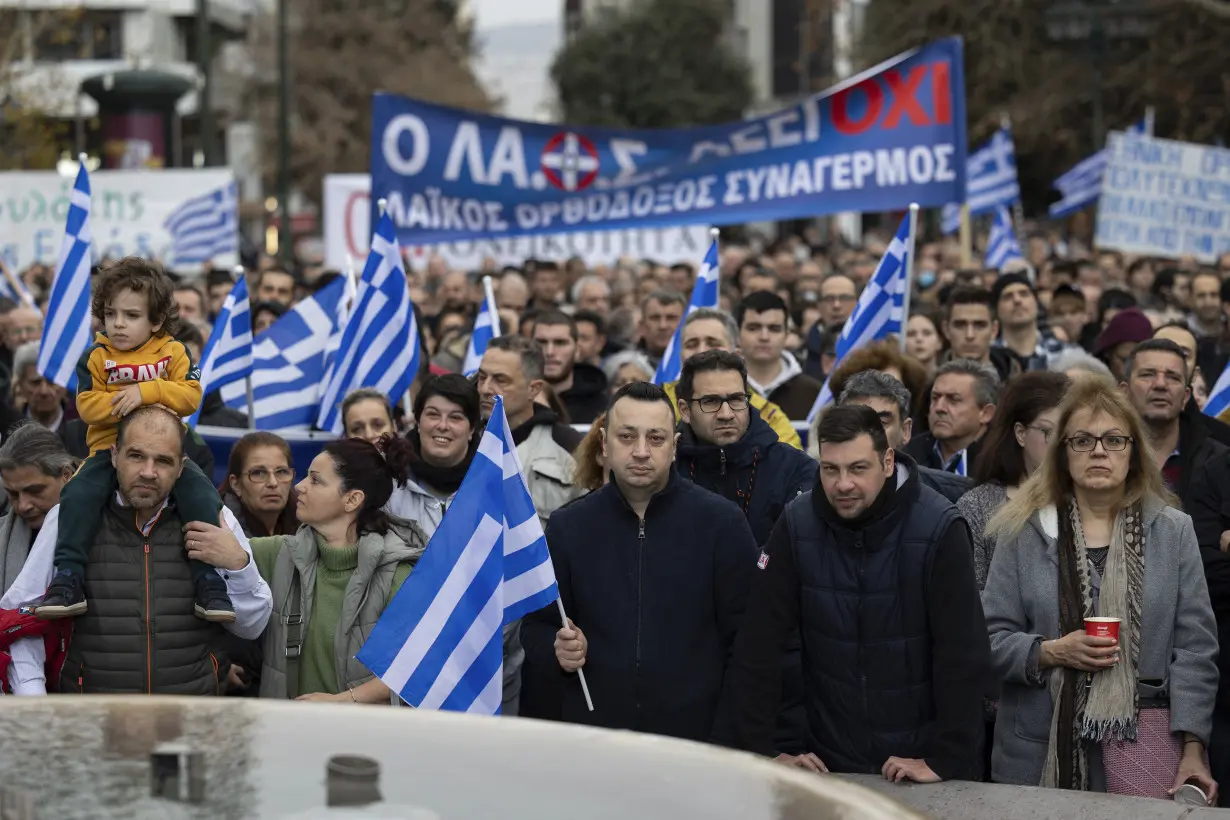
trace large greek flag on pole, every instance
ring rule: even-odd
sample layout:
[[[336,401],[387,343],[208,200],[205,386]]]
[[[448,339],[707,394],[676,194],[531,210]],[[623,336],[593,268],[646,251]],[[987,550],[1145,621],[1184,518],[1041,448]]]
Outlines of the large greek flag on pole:
[[[1203,410],[1204,414],[1220,419],[1230,408],[1230,363],[1221,374],[1209,395]]]
[[[341,402],[348,392],[361,387],[372,387],[397,400],[408,390],[417,370],[419,358],[418,331],[400,251],[391,217],[386,212],[380,219],[358,289],[357,300],[344,330],[340,346],[332,362],[321,402],[317,426],[322,430],[342,434]]]
[[[989,236],[985,265],[986,269],[1001,270],[1008,261],[1023,259],[1023,255],[1013,227],[1011,215],[1007,207],[1001,205],[996,208]]]
[[[1104,149],[1083,160],[1056,179],[1051,187],[1060,192],[1062,199],[1050,205],[1048,210],[1051,218],[1064,218],[1096,202],[1100,196],[1103,178],[1108,161],[1107,151]],[[1147,134],[1152,132],[1151,116],[1147,116],[1144,120],[1132,125],[1127,129],[1129,133]]]
[[[331,347],[334,351],[340,343],[339,312],[346,283],[340,278],[301,302],[253,340],[253,376],[255,424],[258,430],[308,429],[316,422]],[[229,407],[246,411],[248,400],[243,382],[234,382],[221,389],[222,398]]]
[[[494,335],[494,324],[498,316],[498,309],[489,296],[485,295],[474,325],[468,345],[463,370],[465,376],[470,377],[477,373],[487,346]]]
[[[171,257],[177,265],[204,264],[223,254],[237,254],[239,249],[238,234],[238,185],[233,181],[227,185],[186,201],[170,214],[164,222],[164,227],[172,238]]]
[[[47,308],[44,333],[41,340],[38,361],[38,371],[48,380],[73,392],[76,388],[76,366],[90,343],[91,334],[90,291],[91,248],[92,236],[90,226],[91,190],[87,165],[82,161],[71,195],[64,237]]]
[[[678,380],[682,370],[681,347],[681,336],[686,317],[699,308],[718,308],[720,304],[720,263],[717,232],[715,228],[712,241],[696,280],[687,309],[666,349],[653,379],[653,384],[664,385]]]
[[[910,268],[907,256],[910,238],[910,218],[907,214],[874,274],[862,293],[854,311],[846,323],[836,343],[834,370],[851,351],[866,344],[886,338],[889,334],[902,334],[905,322],[904,305],[906,290],[909,285],[907,277]],[[827,378],[808,416],[808,423],[812,422],[820,411],[835,400]]]
[[[989,212],[998,206],[1010,206],[1020,198],[1020,192],[1013,140],[1010,129],[1000,128],[988,143],[969,155],[967,162],[967,202],[971,216]],[[948,204],[942,209],[942,228],[945,234],[957,233],[960,223],[960,204]]]
[[[381,616],[356,658],[409,704],[418,707],[497,715],[503,699],[502,628],[556,600],[559,595],[545,536],[522,473],[501,400],[498,396],[472,464],[452,503],[414,569]]]
[[[252,327],[246,276],[240,276],[219,313],[202,356],[199,381],[204,394],[243,380],[253,372]],[[189,420],[190,425],[194,426],[199,422],[200,410],[200,406]]]

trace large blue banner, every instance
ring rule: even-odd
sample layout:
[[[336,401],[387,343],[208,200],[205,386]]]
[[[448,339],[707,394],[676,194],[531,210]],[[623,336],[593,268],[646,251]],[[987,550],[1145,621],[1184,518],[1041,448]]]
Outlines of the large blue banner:
[[[538,124],[482,115],[381,93],[373,99],[372,202],[385,197],[403,246],[538,234],[702,223],[714,225],[809,217],[845,211],[904,210],[912,201],[929,208],[965,199],[966,139],[962,43],[952,37],[899,56],[799,104],[770,115],[725,125],[679,130],[623,130]]]

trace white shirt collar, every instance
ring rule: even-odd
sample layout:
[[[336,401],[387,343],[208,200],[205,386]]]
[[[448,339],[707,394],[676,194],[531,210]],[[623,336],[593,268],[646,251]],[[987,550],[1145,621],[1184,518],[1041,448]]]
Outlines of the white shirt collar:
[[[151,516],[142,529],[142,534],[147,536],[159,519],[161,514],[168,506],[170,500],[169,495],[163,502],[155,514]],[[131,508],[131,506],[117,489],[116,498],[121,507]]]

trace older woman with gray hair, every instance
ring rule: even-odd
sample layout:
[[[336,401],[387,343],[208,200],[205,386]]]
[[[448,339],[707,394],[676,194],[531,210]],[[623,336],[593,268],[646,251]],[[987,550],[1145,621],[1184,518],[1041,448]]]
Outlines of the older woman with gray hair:
[[[603,365],[603,369],[608,381],[611,396],[626,384],[638,381],[652,381],[655,374],[655,369],[645,355],[636,350],[626,350],[614,354],[607,358]]]
[[[1113,378],[1110,369],[1105,363],[1081,349],[1069,347],[1062,351],[1049,368],[1050,372],[1063,374],[1072,379],[1082,376],[1092,375]]]
[[[1143,421],[1110,379],[1084,378],[1074,381],[1060,408],[1042,465],[991,520],[988,530],[998,541],[982,598],[995,670],[1003,685],[992,755],[992,777],[996,782],[1164,798],[1195,785],[1209,804],[1215,804],[1218,788],[1205,761],[1218,685],[1216,626],[1191,517],[1175,508],[1150,451]]]

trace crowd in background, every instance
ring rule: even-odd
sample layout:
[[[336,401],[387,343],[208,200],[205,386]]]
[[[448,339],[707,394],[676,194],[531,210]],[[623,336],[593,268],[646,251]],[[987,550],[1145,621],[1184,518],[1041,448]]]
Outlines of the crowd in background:
[[[542,260],[487,271],[453,271],[438,257],[407,273],[426,349],[410,412],[374,390],[356,391],[342,405],[346,439],[404,446],[388,490],[368,490],[392,520],[414,522],[414,534],[372,523],[390,563],[380,600],[394,592],[453,500],[500,395],[573,622],[561,627],[554,607],[505,630],[505,711],[740,745],[812,770],[877,771],[896,781],[991,777],[1005,782],[1116,790],[1115,732],[1152,725],[1151,698],[1164,701],[1179,772],[1212,796],[1230,769],[1230,693],[1217,643],[1230,627],[1230,426],[1201,412],[1230,355],[1230,253],[1211,266],[1092,251],[1045,233],[1029,233],[1022,260],[997,271],[963,265],[954,239],[918,242],[906,336],[865,345],[837,363],[836,341],[887,247],[888,237],[872,229],[859,246],[823,242],[812,232],[721,248],[721,308],[686,312],[697,265],[644,259],[590,267],[580,259]],[[299,482],[286,441],[265,432],[245,435],[231,452],[220,493],[249,538],[262,574],[276,575],[273,538],[295,539],[302,523],[322,534],[333,525],[319,512],[304,520],[295,494],[321,491]],[[46,428],[70,457],[88,454],[72,396],[36,372],[48,269],[21,271],[36,296],[36,307],[0,301],[0,425],[7,431]],[[12,510],[0,526],[6,587],[71,471],[70,463],[21,440],[0,449],[0,470]],[[367,703],[388,698],[351,665],[356,637],[347,635],[335,679],[291,682],[259,652],[269,641],[238,641],[226,676],[231,691],[286,697],[310,690]],[[253,328],[258,333],[342,273],[262,258],[249,270]],[[230,271],[212,270],[198,277],[173,276],[183,343],[197,360],[232,282]],[[459,376],[486,275],[492,275],[501,328],[473,378]],[[1123,645],[1083,640],[1083,617],[1098,611],[1123,616]],[[661,388],[648,386],[681,321],[682,378]],[[247,419],[206,393],[200,424],[239,427]],[[584,711],[572,673],[584,665],[601,710]],[[184,453],[212,475],[212,454],[193,433]],[[826,381],[836,404],[800,436]],[[902,563],[891,572],[864,544],[889,544]],[[866,660],[875,640],[901,648],[887,660]],[[368,455],[331,447],[338,468]],[[851,678],[828,668],[833,658],[865,674]],[[895,615],[877,622],[857,601]],[[815,550],[832,550],[845,557],[811,562]],[[622,545],[639,543],[632,565]]]

